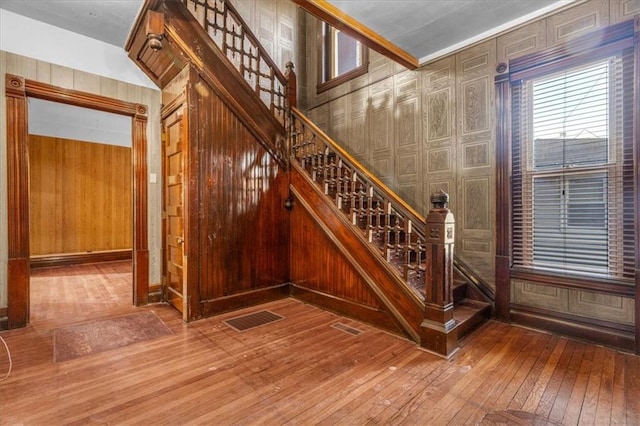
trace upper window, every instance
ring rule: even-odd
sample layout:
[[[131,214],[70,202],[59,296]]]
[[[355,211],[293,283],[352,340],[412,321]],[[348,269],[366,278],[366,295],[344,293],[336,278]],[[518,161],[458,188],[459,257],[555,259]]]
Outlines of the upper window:
[[[368,50],[357,40],[323,22],[321,25],[321,31],[320,35],[321,45],[319,63],[319,80],[317,88],[319,93],[329,89],[367,72],[368,68]]]
[[[630,282],[634,278],[635,253],[634,150],[633,127],[633,70],[634,56],[632,47],[617,49],[599,49],[579,58],[568,57],[539,68],[519,69],[521,78],[512,78],[512,244],[513,266],[526,270],[609,278]]]

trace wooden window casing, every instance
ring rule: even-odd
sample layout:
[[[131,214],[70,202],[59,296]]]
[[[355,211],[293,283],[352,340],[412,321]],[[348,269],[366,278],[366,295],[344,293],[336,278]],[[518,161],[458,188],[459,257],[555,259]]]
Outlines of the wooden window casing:
[[[355,39],[325,23],[321,21],[318,37],[318,43],[320,47],[318,50],[318,77],[317,94],[347,82],[368,72],[368,48]]]
[[[511,279],[520,279],[547,285],[601,292],[635,298],[638,305],[640,259],[639,254],[639,197],[640,179],[638,175],[640,160],[639,133],[639,63],[637,23],[626,21],[577,38],[565,44],[513,60],[508,64],[499,64],[496,77],[497,133],[497,180],[496,291],[496,314],[498,318],[509,319]],[[612,100],[609,113],[611,127],[606,137],[608,159],[599,165],[583,166],[584,179],[601,179],[605,176],[615,176],[615,185],[606,184],[603,193],[608,215],[612,208],[616,216],[596,221],[607,229],[608,258],[606,267],[596,271],[564,269],[558,267],[540,268],[527,255],[527,244],[532,254],[531,220],[533,204],[531,197],[532,191],[532,179],[525,176],[531,163],[532,147],[525,139],[530,136],[525,129],[532,124],[532,111],[525,112],[528,99],[523,94],[536,79],[556,73],[594,63],[599,61],[617,62],[616,69],[608,74],[612,79]],[[567,204],[564,217],[565,225],[585,225],[577,216],[571,217],[571,209],[579,209],[580,196],[571,207]],[[580,167],[568,167],[557,172],[564,177],[565,191],[573,173],[577,178]],[[600,207],[593,205],[594,212]]]

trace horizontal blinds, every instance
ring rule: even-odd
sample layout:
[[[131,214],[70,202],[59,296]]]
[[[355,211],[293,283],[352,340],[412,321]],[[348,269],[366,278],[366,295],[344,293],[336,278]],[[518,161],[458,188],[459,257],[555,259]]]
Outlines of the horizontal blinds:
[[[628,279],[632,279],[634,259],[632,110],[633,56],[630,52],[556,73],[518,82],[512,85],[513,165],[512,187],[513,213],[512,245],[514,266],[535,269]]]

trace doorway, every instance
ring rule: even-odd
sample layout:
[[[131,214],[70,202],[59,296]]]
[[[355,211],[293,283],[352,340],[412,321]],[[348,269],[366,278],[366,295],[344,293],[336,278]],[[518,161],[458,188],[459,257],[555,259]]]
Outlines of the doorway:
[[[145,105],[130,103],[106,97],[73,90],[65,89],[7,74],[6,79],[7,123],[7,182],[8,204],[8,282],[7,286],[8,304],[7,312],[9,328],[24,327],[29,322],[30,302],[30,295],[29,175],[27,98],[35,98],[112,113],[130,117],[132,129],[132,165],[133,225],[132,248],[133,281],[132,304],[141,305],[148,303],[149,281],[149,259],[147,237],[147,139],[146,135],[147,109]]]

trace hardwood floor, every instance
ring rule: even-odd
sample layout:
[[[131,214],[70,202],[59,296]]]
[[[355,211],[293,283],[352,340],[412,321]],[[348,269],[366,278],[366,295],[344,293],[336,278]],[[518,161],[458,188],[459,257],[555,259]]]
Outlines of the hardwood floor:
[[[184,325],[177,312],[164,304],[135,309],[131,304],[131,273],[118,263],[37,272],[32,280],[32,323],[25,329],[2,332],[13,356],[13,371],[8,380],[0,383],[0,424],[262,424],[566,424],[640,424],[640,357],[560,337],[492,321],[466,339],[458,355],[447,361],[418,349],[414,343],[291,299],[286,299]],[[65,362],[53,363],[53,330],[72,324],[150,310],[156,313],[174,334]],[[241,333],[227,326],[222,320],[265,308],[286,318]],[[45,302],[52,286],[65,285],[64,297],[55,302]],[[355,336],[331,326],[339,322],[363,331]],[[7,359],[0,347],[0,378],[7,369]]]

